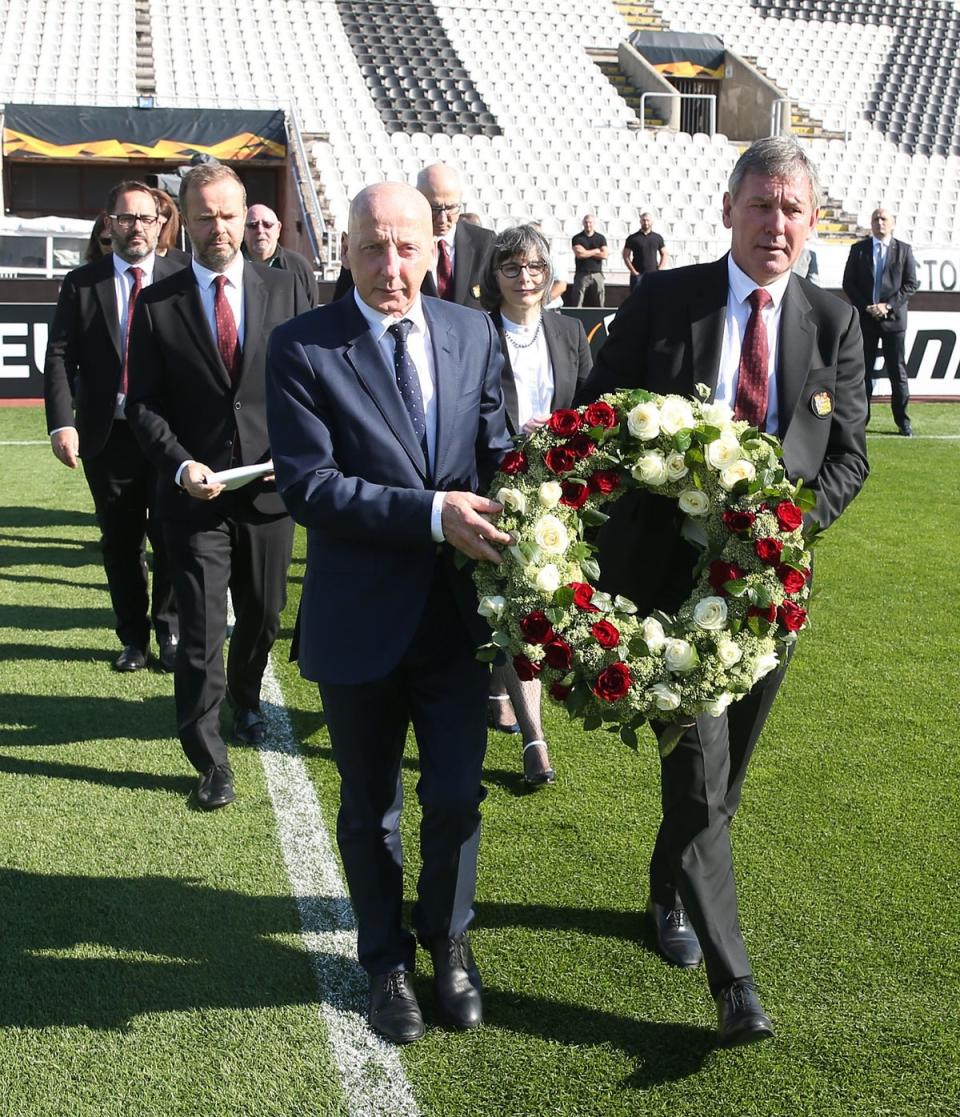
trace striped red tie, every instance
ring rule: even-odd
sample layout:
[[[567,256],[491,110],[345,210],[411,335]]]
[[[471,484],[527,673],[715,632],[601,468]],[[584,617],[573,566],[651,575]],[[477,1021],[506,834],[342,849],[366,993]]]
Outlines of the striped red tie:
[[[220,355],[233,383],[238,380],[240,371],[240,349],[235,319],[224,289],[227,279],[225,275],[218,275],[215,280],[216,288],[214,309],[217,332],[217,342]]]
[[[773,299],[764,288],[758,287],[750,295],[751,312],[742,342],[735,406],[735,418],[744,420],[759,430],[765,430],[768,398],[769,352],[767,332],[762,316],[762,311]]]

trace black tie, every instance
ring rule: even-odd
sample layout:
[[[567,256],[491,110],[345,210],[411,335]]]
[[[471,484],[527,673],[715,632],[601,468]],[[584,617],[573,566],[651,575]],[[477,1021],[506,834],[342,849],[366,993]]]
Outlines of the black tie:
[[[407,336],[415,324],[409,319],[403,319],[387,328],[395,339],[394,364],[397,385],[411,420],[414,431],[423,451],[425,464],[428,460],[425,416],[421,389],[416,367],[409,353],[407,345]]]

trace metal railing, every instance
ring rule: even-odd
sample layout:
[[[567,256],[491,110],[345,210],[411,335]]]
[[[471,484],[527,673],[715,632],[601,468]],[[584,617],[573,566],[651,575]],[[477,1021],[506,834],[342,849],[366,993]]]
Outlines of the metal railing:
[[[709,105],[709,125],[708,134],[712,136],[716,133],[716,120],[717,112],[716,108],[717,96],[713,94],[672,93],[647,91],[642,93],[640,99],[640,130],[643,131],[645,127],[646,98],[661,98],[681,101],[686,100],[691,101],[696,100],[707,101]]]
[[[292,103],[286,111],[287,132],[291,145],[292,158],[291,163],[307,234],[315,260],[322,266],[325,258],[329,253],[328,234],[312,174],[311,167],[303,141],[299,120]],[[325,243],[328,251],[325,255],[323,250]]]
[[[813,107],[823,107],[842,110],[844,142],[848,142],[850,137],[849,116],[849,109],[847,103],[842,101],[804,101],[802,107],[797,99],[785,97],[775,99],[771,105],[770,136],[780,135],[784,124],[784,105],[791,105],[795,104],[806,109]]]

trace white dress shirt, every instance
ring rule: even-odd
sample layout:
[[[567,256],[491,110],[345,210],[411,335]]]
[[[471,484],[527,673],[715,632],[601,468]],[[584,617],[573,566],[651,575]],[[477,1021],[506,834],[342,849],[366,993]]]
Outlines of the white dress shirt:
[[[554,373],[543,329],[542,315],[531,328],[514,322],[504,315],[501,310],[502,327],[506,338],[517,399],[519,430],[532,418],[543,416],[551,412],[554,392]]]
[[[717,402],[725,403],[733,410],[735,403],[743,338],[751,312],[749,296],[759,285],[741,270],[730,253],[728,257],[729,287],[724,326],[722,349],[715,398]],[[772,300],[761,312],[768,339],[768,394],[766,430],[776,434],[779,425],[776,371],[778,365],[779,345],[779,331],[783,298],[792,273],[788,271],[765,288]]]
[[[389,333],[389,327],[405,318],[414,324],[407,336],[407,351],[416,369],[423,403],[428,459],[433,464],[436,459],[437,424],[436,371],[432,344],[419,293],[406,313],[401,316],[383,313],[365,303],[354,287],[354,299],[385,359],[388,368],[393,372],[396,343],[393,335]],[[435,492],[433,500],[431,519],[431,534],[435,542],[443,542],[441,516],[444,492]]]

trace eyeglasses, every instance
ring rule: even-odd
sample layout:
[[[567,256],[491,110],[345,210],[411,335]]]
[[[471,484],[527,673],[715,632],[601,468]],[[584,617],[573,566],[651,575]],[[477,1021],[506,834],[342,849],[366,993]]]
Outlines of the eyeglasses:
[[[433,215],[438,216],[442,214],[451,215],[460,212],[462,208],[462,203],[439,205],[431,205],[431,211]]]
[[[274,228],[277,223],[260,220],[253,220],[246,222],[246,229],[255,230],[261,227],[268,231]]]
[[[509,262],[499,265],[496,269],[506,278],[517,278],[520,274],[525,269],[532,278],[539,278],[546,274],[549,265],[543,261],[534,261],[523,264],[513,262]]]
[[[121,229],[131,229],[138,222],[145,228],[149,228],[156,224],[159,219],[156,215],[144,215],[128,213],[123,213],[119,214],[108,214],[112,221],[116,222]]]

